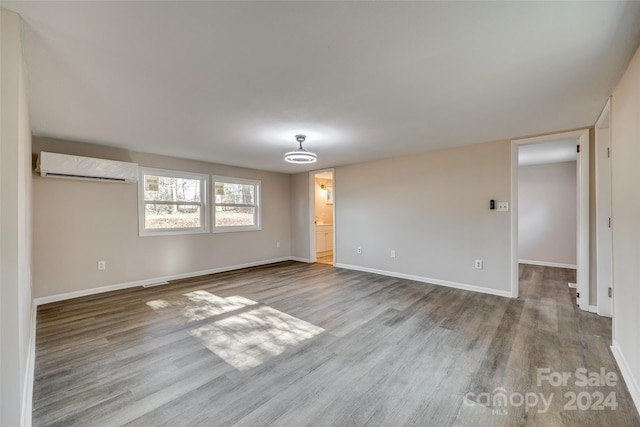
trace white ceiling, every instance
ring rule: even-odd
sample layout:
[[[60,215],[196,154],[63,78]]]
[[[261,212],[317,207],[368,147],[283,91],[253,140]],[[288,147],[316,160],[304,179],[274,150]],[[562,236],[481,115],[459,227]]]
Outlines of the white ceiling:
[[[577,140],[560,140],[549,142],[532,144],[520,146],[518,153],[520,166],[565,162],[577,160]]]
[[[114,1],[98,2],[2,2],[3,7],[19,12],[27,23],[23,31],[33,134],[128,148],[141,151],[290,173],[479,142],[520,137],[593,125],[640,40],[640,2],[186,2]],[[309,135],[304,147],[319,154],[319,162],[311,166],[289,165],[282,160],[283,153],[297,147],[293,136],[302,133]]]

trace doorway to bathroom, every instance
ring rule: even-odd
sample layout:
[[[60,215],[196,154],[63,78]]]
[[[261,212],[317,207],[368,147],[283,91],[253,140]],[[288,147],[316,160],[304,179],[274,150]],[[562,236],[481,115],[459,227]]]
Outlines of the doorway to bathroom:
[[[335,190],[334,169],[311,172],[312,195],[311,200],[312,223],[311,226],[311,245],[312,261],[324,264],[333,265],[335,261],[334,241],[335,229],[334,224],[335,210]]]

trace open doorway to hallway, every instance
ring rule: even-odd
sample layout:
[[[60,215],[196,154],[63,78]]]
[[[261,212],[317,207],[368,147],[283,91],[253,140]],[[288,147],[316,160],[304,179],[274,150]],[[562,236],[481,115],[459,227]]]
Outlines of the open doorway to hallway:
[[[541,150],[546,144],[563,141],[576,152],[575,168],[565,170],[564,175],[575,175],[575,189],[572,196],[562,196],[545,209],[539,209],[531,215],[530,221],[546,225],[550,218],[560,214],[550,212],[563,197],[568,198],[571,203],[563,208],[563,212],[575,218],[575,222],[567,223],[558,230],[550,232],[551,238],[557,238],[559,234],[565,234],[564,242],[575,238],[575,251],[571,245],[559,252],[570,256],[575,253],[576,287],[576,301],[581,310],[590,311],[589,296],[589,134],[588,129],[512,141],[512,181],[511,250],[512,268],[511,273],[512,295],[516,298],[519,294],[520,260],[527,261],[527,257],[546,256],[560,246],[557,241],[542,250],[538,248],[535,255],[521,254],[521,234],[520,221],[524,221],[523,227],[527,227],[526,220],[520,217],[521,204],[519,188],[520,162],[520,153],[526,151],[529,145],[532,151]],[[573,258],[558,259],[556,262],[543,260],[542,266],[561,268],[573,267]],[[532,243],[536,237],[535,226],[528,242],[526,234],[523,244]],[[538,209],[541,202],[534,200],[530,205]],[[551,175],[550,170],[542,174]]]
[[[576,140],[570,139],[525,145],[519,148],[518,163],[518,242],[519,286],[523,297],[523,283],[532,283],[541,288],[545,287],[544,293],[570,295],[578,305],[576,285],[577,251],[577,157]],[[565,278],[554,282],[550,277]]]
[[[326,170],[312,173],[312,208],[313,218],[311,234],[313,236],[311,240],[312,244],[312,259],[319,263],[333,265],[335,260],[334,245],[334,201],[335,197],[334,174],[334,170]]]

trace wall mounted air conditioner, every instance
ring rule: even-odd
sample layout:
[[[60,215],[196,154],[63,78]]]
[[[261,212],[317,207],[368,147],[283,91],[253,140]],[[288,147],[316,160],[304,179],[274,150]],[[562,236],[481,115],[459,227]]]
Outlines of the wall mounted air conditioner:
[[[109,182],[137,182],[138,178],[138,164],[132,163],[94,158],[47,152],[41,152],[38,157],[37,166],[36,170],[42,177],[49,177],[90,180]]]

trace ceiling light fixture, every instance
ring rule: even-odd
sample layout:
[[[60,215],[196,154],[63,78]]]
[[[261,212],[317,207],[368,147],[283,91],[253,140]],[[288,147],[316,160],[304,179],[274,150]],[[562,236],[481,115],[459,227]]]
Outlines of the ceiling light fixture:
[[[295,137],[299,144],[299,149],[294,151],[288,152],[284,155],[284,160],[287,162],[297,164],[309,164],[314,163],[318,160],[316,154],[306,150],[302,147],[302,143],[305,141],[306,137],[305,135],[296,135]]]

